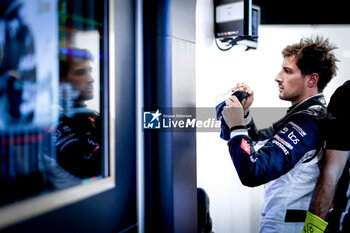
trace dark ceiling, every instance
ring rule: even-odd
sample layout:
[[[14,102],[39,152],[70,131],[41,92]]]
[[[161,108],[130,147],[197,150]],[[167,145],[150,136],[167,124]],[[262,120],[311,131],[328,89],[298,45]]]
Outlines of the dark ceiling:
[[[254,4],[260,6],[261,10],[261,24],[350,24],[350,13],[349,2],[344,0],[252,0]]]

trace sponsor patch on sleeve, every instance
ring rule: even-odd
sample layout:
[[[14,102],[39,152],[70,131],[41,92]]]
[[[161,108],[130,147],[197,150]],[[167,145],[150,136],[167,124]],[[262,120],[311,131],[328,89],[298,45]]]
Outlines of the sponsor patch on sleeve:
[[[243,137],[241,143],[241,147],[249,156],[250,154],[250,146],[248,142],[247,142]]]
[[[273,138],[272,143],[276,145],[282,150],[285,155],[290,155],[290,154],[286,147],[279,141],[275,139],[274,140]]]
[[[283,139],[277,135],[275,135],[274,138],[276,138],[278,141],[291,150],[293,150],[293,146],[289,143],[287,142]]]
[[[298,133],[300,135],[303,137],[307,135],[307,134],[300,126],[295,123],[291,121],[289,122],[288,122]]]

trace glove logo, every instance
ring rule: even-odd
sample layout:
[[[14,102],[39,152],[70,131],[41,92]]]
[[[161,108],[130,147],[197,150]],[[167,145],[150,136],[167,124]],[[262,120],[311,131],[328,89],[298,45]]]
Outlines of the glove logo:
[[[248,142],[247,142],[243,137],[241,143],[241,147],[249,156],[250,154],[250,146]]]

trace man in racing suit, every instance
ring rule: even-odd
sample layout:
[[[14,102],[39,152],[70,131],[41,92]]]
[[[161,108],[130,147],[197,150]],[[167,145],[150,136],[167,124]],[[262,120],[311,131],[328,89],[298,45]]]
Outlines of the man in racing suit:
[[[236,85],[236,90],[247,92],[248,98],[242,106],[236,97],[232,96],[227,100],[222,115],[230,131],[230,138],[228,142],[229,152],[240,179],[244,185],[252,187],[265,184],[265,193],[259,233],[282,233],[301,232],[306,213],[311,199],[311,195],[319,174],[318,157],[323,143],[320,137],[320,120],[325,116],[324,98],[321,92],[336,72],[336,58],[331,51],[336,48],[323,38],[318,37],[314,38],[302,39],[299,43],[286,47],[282,52],[284,59],[281,70],[275,79],[279,87],[279,99],[291,101],[292,105],[288,110],[286,115],[269,128],[258,131],[250,114],[249,109],[255,96],[245,83]]]

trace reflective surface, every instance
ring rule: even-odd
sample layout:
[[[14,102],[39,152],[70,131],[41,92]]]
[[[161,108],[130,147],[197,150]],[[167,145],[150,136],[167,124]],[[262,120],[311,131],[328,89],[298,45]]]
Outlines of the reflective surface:
[[[99,95],[104,92],[102,84],[107,80],[103,71],[107,61],[104,54],[106,43],[103,25],[105,1],[31,0],[29,1],[1,1],[0,6],[0,185],[4,191],[0,192],[0,206],[56,190],[62,189],[109,176],[107,149],[103,147],[108,139],[102,136],[107,125],[101,123],[104,116],[100,109],[106,102],[106,98]]]

